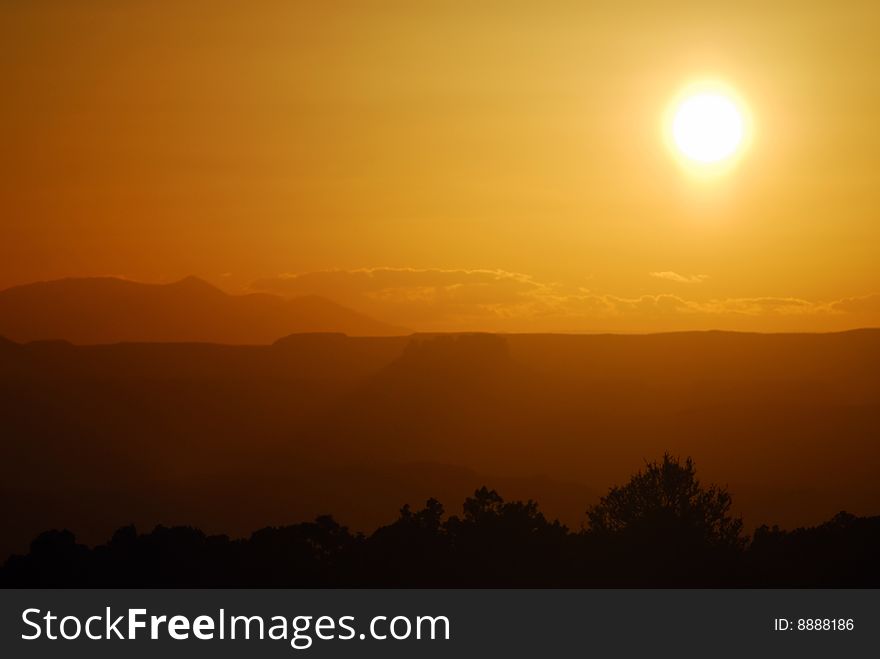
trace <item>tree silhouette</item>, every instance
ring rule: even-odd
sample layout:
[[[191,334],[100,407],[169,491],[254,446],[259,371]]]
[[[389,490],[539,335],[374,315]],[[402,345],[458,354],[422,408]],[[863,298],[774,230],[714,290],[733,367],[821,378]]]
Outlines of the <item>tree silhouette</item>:
[[[612,487],[608,494],[587,511],[590,530],[598,534],[617,534],[651,536],[657,539],[663,538],[714,547],[742,548],[747,540],[742,535],[742,519],[730,514],[732,499],[726,490],[715,485],[703,486],[697,478],[693,460],[689,457],[683,461],[665,452],[662,461],[647,463],[646,467],[635,474],[626,485]]]
[[[560,553],[565,551],[565,539],[569,530],[556,520],[550,523],[540,511],[536,502],[531,500],[507,502],[494,490],[482,487],[463,503],[463,517],[451,516],[446,524],[460,567],[459,574],[465,575],[468,582],[489,586],[503,586],[510,582],[511,574],[519,584],[528,585],[537,583],[550,584],[556,581]]]
[[[437,499],[431,498],[426,503],[425,508],[420,511],[413,513],[409,504],[405,504],[401,509],[398,524],[405,526],[412,527],[434,534],[439,533],[442,524],[442,520],[444,513],[444,507]]]
[[[880,517],[857,517],[843,512],[821,525],[789,531],[759,526],[750,542],[742,534],[742,521],[730,514],[731,496],[723,487],[701,485],[690,457],[682,461],[665,453],[661,461],[649,463],[624,485],[614,487],[588,512],[589,526],[574,533],[556,520],[548,520],[534,501],[506,501],[494,490],[482,487],[464,501],[461,515],[447,517],[439,500],[429,499],[420,511],[404,505],[397,519],[367,535],[351,532],[328,515],[310,522],[261,529],[242,539],[206,534],[196,528],[158,526],[148,533],[138,533],[134,526],[120,528],[105,544],[91,548],[78,543],[70,531],[48,531],[37,536],[26,555],[10,557],[0,569],[0,587],[512,587],[877,587],[880,583]]]
[[[347,527],[341,525],[329,515],[320,515],[315,521],[280,527],[269,527],[253,532],[244,552],[244,559],[249,569],[248,582],[268,585],[281,580],[304,587],[315,586],[332,582],[342,557],[349,548],[358,542],[359,538],[351,534]]]
[[[391,524],[377,529],[361,547],[352,570],[356,581],[368,586],[381,587],[404,587],[411,584],[414,574],[419,574],[422,582],[432,587],[442,587],[448,577],[450,561],[448,540],[443,527],[444,508],[438,500],[430,498],[422,510],[413,512],[409,504],[402,506],[398,519]]]

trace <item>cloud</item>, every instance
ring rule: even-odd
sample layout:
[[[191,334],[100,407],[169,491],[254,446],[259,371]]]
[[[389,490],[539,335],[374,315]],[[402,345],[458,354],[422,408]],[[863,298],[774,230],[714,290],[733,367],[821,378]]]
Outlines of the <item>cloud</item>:
[[[702,274],[688,275],[684,275],[671,271],[661,271],[648,273],[652,277],[680,283],[695,284],[701,283],[707,279],[708,279],[708,275]]]
[[[350,270],[332,270],[282,275],[253,282],[252,289],[291,295],[315,294],[325,296],[357,309],[373,313],[383,312],[383,319],[394,318],[394,322],[406,322],[417,326],[428,322],[449,323],[489,317],[523,316],[540,312],[542,306],[552,305],[556,296],[553,285],[539,283],[527,275],[500,270],[476,269],[428,269],[379,267]]]
[[[845,313],[868,314],[880,314],[880,294],[875,294],[858,297],[845,298],[835,302],[831,306],[832,310]]]
[[[796,298],[781,298],[771,297],[711,299],[703,301],[689,300],[673,294],[661,294],[628,298],[609,295],[591,295],[580,298],[579,303],[592,310],[604,310],[607,314],[618,315],[638,314],[654,316],[668,314],[716,316],[733,315],[751,316],[780,315],[792,315],[818,313],[828,313],[828,305],[814,303]]]
[[[707,302],[698,304],[697,308],[704,313],[725,314],[739,314],[752,316],[772,314],[783,315],[794,315],[823,313],[827,311],[826,305],[797,298],[773,297],[755,297],[753,298],[730,298],[718,300],[711,300]]]
[[[292,296],[316,293],[384,321],[422,331],[484,330],[489,331],[651,331],[678,329],[724,329],[792,331],[841,329],[858,325],[880,324],[880,299],[878,295],[821,302],[792,297],[693,298],[671,293],[627,297],[540,281],[527,274],[492,269],[429,269],[380,267],[349,270],[332,270],[280,275],[253,282],[252,289]],[[651,275],[669,281],[703,282],[705,275],[686,276],[668,272]]]

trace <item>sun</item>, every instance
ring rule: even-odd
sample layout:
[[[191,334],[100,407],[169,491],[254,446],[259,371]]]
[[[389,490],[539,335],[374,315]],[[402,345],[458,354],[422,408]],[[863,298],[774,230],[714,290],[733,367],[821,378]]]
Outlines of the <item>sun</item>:
[[[685,165],[699,173],[715,173],[725,170],[741,156],[749,141],[751,128],[749,114],[743,101],[729,88],[717,82],[703,82],[690,85],[681,92],[670,105],[665,122],[666,140]]]
[[[734,102],[728,97],[718,93],[702,92],[688,97],[682,101],[675,113],[672,126],[673,138],[677,148],[688,158],[701,163],[714,163],[732,156],[741,145],[744,135],[744,121]]]

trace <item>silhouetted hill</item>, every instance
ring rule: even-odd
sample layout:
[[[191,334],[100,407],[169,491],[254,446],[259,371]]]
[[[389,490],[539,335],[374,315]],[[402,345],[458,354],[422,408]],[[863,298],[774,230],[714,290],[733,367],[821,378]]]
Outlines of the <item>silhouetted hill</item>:
[[[512,445],[522,429],[514,427],[521,421],[515,408],[530,409],[533,400],[531,367],[512,359],[507,339],[500,335],[470,333],[466,334],[414,335],[400,356],[337,402],[313,430],[323,443],[367,459],[392,454],[405,461],[426,461],[441,460],[478,467],[483,473],[504,473],[509,470]],[[361,443],[354,439],[358,428],[371,428],[370,441]],[[522,474],[516,467],[509,473]]]
[[[638,336],[450,335],[399,337],[347,337],[336,334],[298,334],[261,346],[160,343],[78,346],[58,341],[21,344],[0,341],[0,416],[3,420],[0,496],[7,512],[0,553],[18,550],[41,529],[69,527],[88,543],[98,541],[119,525],[195,524],[209,532],[243,533],[258,526],[283,524],[330,511],[359,531],[376,528],[399,503],[435,496],[454,501],[481,483],[492,482],[514,496],[538,498],[548,513],[577,528],[596,493],[622,478],[644,459],[664,450],[695,457],[709,479],[729,485],[748,524],[812,525],[844,508],[862,516],[880,511],[880,449],[875,438],[880,422],[880,330],[834,334],[770,335],[709,332]]]
[[[206,342],[236,344],[266,344],[288,334],[303,332],[340,332],[354,336],[381,336],[407,334],[405,330],[384,324],[317,296],[307,296],[291,299],[265,294],[230,295],[193,276],[170,284],[145,284],[110,277],[67,279],[29,284],[0,291],[0,335],[19,341],[64,339],[79,345],[124,342]]]

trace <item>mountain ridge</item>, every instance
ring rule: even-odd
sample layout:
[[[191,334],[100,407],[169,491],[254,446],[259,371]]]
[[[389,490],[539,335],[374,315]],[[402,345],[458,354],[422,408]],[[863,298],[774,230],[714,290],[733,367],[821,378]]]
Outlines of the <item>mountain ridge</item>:
[[[229,294],[194,275],[173,282],[160,284],[138,282],[115,277],[66,278],[25,284],[0,291],[0,335],[14,341],[63,340],[85,345],[125,342],[200,342],[238,344],[269,344],[282,337],[303,332],[335,332],[355,336],[392,336],[409,334],[407,330],[384,323],[319,296],[311,295],[288,299],[265,293]]]

